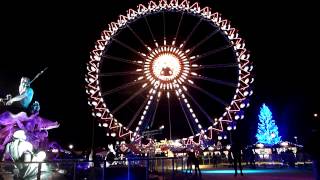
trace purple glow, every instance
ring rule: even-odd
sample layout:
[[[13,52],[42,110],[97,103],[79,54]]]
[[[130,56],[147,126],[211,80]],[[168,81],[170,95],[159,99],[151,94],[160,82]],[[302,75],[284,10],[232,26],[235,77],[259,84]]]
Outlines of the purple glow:
[[[28,116],[25,112],[21,112],[17,114],[13,114],[9,112],[5,112],[0,115],[0,150],[3,150],[5,146],[11,139],[15,131],[21,129],[19,130],[24,130],[27,136],[27,141],[31,142],[35,149],[38,149],[40,145],[44,142],[47,142],[48,133],[47,130],[59,127],[59,126],[58,122],[54,122],[41,117],[40,117],[38,113]]]

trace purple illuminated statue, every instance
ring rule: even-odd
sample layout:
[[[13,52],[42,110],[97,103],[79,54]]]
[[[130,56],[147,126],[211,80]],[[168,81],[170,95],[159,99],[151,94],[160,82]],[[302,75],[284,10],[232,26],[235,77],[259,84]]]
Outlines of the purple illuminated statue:
[[[0,152],[3,152],[1,160],[10,160],[14,163],[14,167],[18,170],[18,173],[14,173],[18,179],[37,179],[37,175],[42,179],[48,179],[50,172],[46,164],[44,162],[41,167],[36,163],[28,163],[31,162],[42,162],[46,157],[46,153],[40,150],[45,150],[50,147],[50,143],[48,143],[48,130],[59,127],[59,124],[39,116],[40,106],[39,102],[35,101],[30,105],[33,99],[34,92],[30,85],[34,80],[47,69],[44,69],[32,80],[26,77],[22,77],[19,86],[19,94],[13,98],[7,95],[6,99],[0,99],[0,108],[7,110],[0,115]],[[40,169],[41,173],[38,173]]]
[[[25,131],[27,136],[27,140],[32,143],[35,149],[36,149],[40,148],[41,144],[46,147],[47,142],[48,132],[47,130],[59,127],[59,125],[57,122],[53,122],[41,117],[40,117],[38,113],[28,116],[25,112],[21,112],[17,114],[12,114],[12,113],[7,111],[7,112],[2,113],[0,116],[0,149],[3,150],[4,146],[11,140],[12,136],[15,131],[20,129]]]

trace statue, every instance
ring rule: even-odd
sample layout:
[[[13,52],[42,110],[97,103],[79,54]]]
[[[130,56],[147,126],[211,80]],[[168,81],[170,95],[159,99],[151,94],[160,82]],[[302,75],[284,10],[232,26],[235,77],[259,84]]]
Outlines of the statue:
[[[46,148],[46,143],[48,135],[48,130],[59,127],[59,123],[48,120],[44,118],[40,117],[38,113],[33,114],[29,116],[24,112],[21,112],[17,114],[11,114],[13,113],[7,111],[1,114],[0,115],[0,150],[3,150],[5,145],[10,141],[12,137],[14,132],[17,130],[24,130],[27,135],[27,140],[32,143],[34,148],[37,149],[41,148],[44,149]]]
[[[22,108],[27,109],[33,98],[34,92],[32,88],[30,86],[31,83],[29,78],[25,77],[22,77],[20,81],[19,90],[19,95],[14,97],[8,101],[6,103],[7,106],[12,105],[12,103],[17,102],[19,102]]]
[[[27,163],[30,162],[41,162],[45,160],[46,155],[44,151],[41,151],[37,153],[34,153],[32,144],[30,142],[26,141],[27,138],[25,132],[22,130],[18,130],[14,132],[12,141],[7,144],[6,145],[5,151],[2,160],[6,160],[9,157],[13,162],[18,172],[16,175],[18,179],[22,179],[27,180],[37,179],[39,164],[40,163]],[[49,172],[47,167],[46,164],[42,164],[41,167],[41,178],[45,178],[48,176],[48,172]]]
[[[59,127],[58,122],[54,122],[46,119],[39,116],[40,104],[37,100],[32,103],[34,92],[30,85],[36,79],[48,68],[46,68],[39,73],[31,80],[27,77],[22,77],[19,86],[19,94],[12,98],[8,96],[4,99],[0,99],[0,104],[5,104],[6,111],[0,114],[0,152],[3,152],[2,160],[9,160],[13,161],[15,167],[18,171],[17,175],[19,179],[37,179],[39,163],[27,163],[30,162],[42,162],[46,156],[45,152],[39,150],[45,150],[49,149],[50,145],[48,141],[48,130]],[[48,169],[46,163],[41,163],[41,179],[47,179],[48,173]]]
[[[38,101],[34,101],[30,107],[30,105],[33,99],[34,92],[30,85],[36,79],[48,68],[46,68],[39,73],[31,80],[27,77],[22,77],[20,81],[19,88],[19,94],[11,99],[9,95],[5,100],[3,98],[2,101],[8,108],[10,110],[0,114],[0,151],[4,149],[5,144],[9,142],[12,137],[13,133],[17,130],[24,130],[28,138],[27,140],[32,143],[32,144],[35,149],[39,149],[41,145],[43,149],[46,148],[48,134],[47,130],[59,127],[59,125],[57,122],[53,122],[39,116],[40,107],[40,103]],[[18,107],[18,112],[12,112],[17,110]]]
[[[47,130],[59,127],[59,125],[57,122],[53,122],[39,116],[40,107],[40,103],[38,101],[34,101],[31,105],[33,98],[34,92],[31,87],[31,83],[41,75],[47,68],[46,68],[39,73],[31,80],[27,77],[22,77],[20,81],[19,88],[19,94],[11,99],[11,95],[6,97],[5,99],[1,99],[2,104],[5,104],[6,111],[0,115],[0,152],[4,149],[5,144],[7,144],[11,139],[14,132],[18,130],[24,130],[27,136],[27,140],[32,143],[33,147],[36,149],[40,148],[45,149],[47,145],[47,140],[48,134]]]
[[[1,102],[7,106],[11,106],[14,102],[19,102],[21,108],[24,108],[24,110],[27,110],[33,98],[34,92],[30,85],[35,80],[42,74],[47,70],[47,66],[45,69],[40,72],[31,80],[27,77],[22,77],[20,81],[19,90],[19,95],[16,96],[12,98],[10,94],[4,99],[0,98],[0,102]]]

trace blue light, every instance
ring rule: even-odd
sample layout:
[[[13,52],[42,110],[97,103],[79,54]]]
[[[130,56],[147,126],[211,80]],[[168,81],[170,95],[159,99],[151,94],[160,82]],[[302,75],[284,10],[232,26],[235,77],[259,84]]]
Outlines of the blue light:
[[[260,123],[258,123],[258,130],[256,136],[258,143],[261,143],[267,145],[271,145],[278,144],[280,141],[281,143],[281,136],[279,136],[278,128],[276,124],[275,125],[275,120],[272,119],[272,113],[268,107],[267,107],[264,103],[260,109],[260,113],[259,116]]]
[[[286,173],[293,172],[293,170],[285,169],[243,169],[243,173],[246,174],[260,174],[277,173]],[[201,170],[201,173],[204,174],[234,174],[235,171],[233,169],[229,169],[227,170]],[[240,174],[240,170],[238,170],[239,175]]]

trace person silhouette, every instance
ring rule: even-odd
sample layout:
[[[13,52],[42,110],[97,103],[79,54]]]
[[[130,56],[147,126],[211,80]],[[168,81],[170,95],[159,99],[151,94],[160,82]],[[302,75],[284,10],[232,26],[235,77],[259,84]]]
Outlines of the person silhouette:
[[[256,168],[255,159],[255,153],[252,147],[249,147],[248,151],[249,155],[249,161],[251,168],[255,169]]]
[[[192,158],[194,154],[193,153],[193,149],[190,149],[187,153],[187,169],[186,173],[188,174],[192,174]]]
[[[231,151],[231,148],[228,152],[227,157],[229,163],[229,167],[232,167],[233,165],[234,159],[233,155]]]
[[[233,164],[235,172],[234,176],[237,176],[238,172],[237,170],[239,165],[239,167],[241,176],[243,176],[241,160],[241,151],[242,149],[241,144],[239,138],[235,139],[234,137],[233,140],[231,147],[231,152],[233,156]]]
[[[320,123],[319,119],[316,118],[312,123],[311,130],[307,136],[306,141],[304,144],[304,148],[306,153],[310,155],[312,161],[312,165],[313,175],[316,180],[320,180],[320,140],[319,142],[320,134]]]
[[[194,152],[193,151],[192,160],[192,161],[195,166],[195,174],[197,177],[198,173],[201,178],[201,171],[199,167],[200,164],[199,161],[198,157],[196,156]]]
[[[201,172],[199,166],[200,163],[199,162],[198,158],[196,156],[194,149],[190,149],[190,151],[188,153],[187,165],[188,169],[187,168],[187,173],[190,172],[188,173],[192,174],[192,164],[196,165],[195,166],[195,175],[197,176],[199,172],[199,176],[201,176]]]

